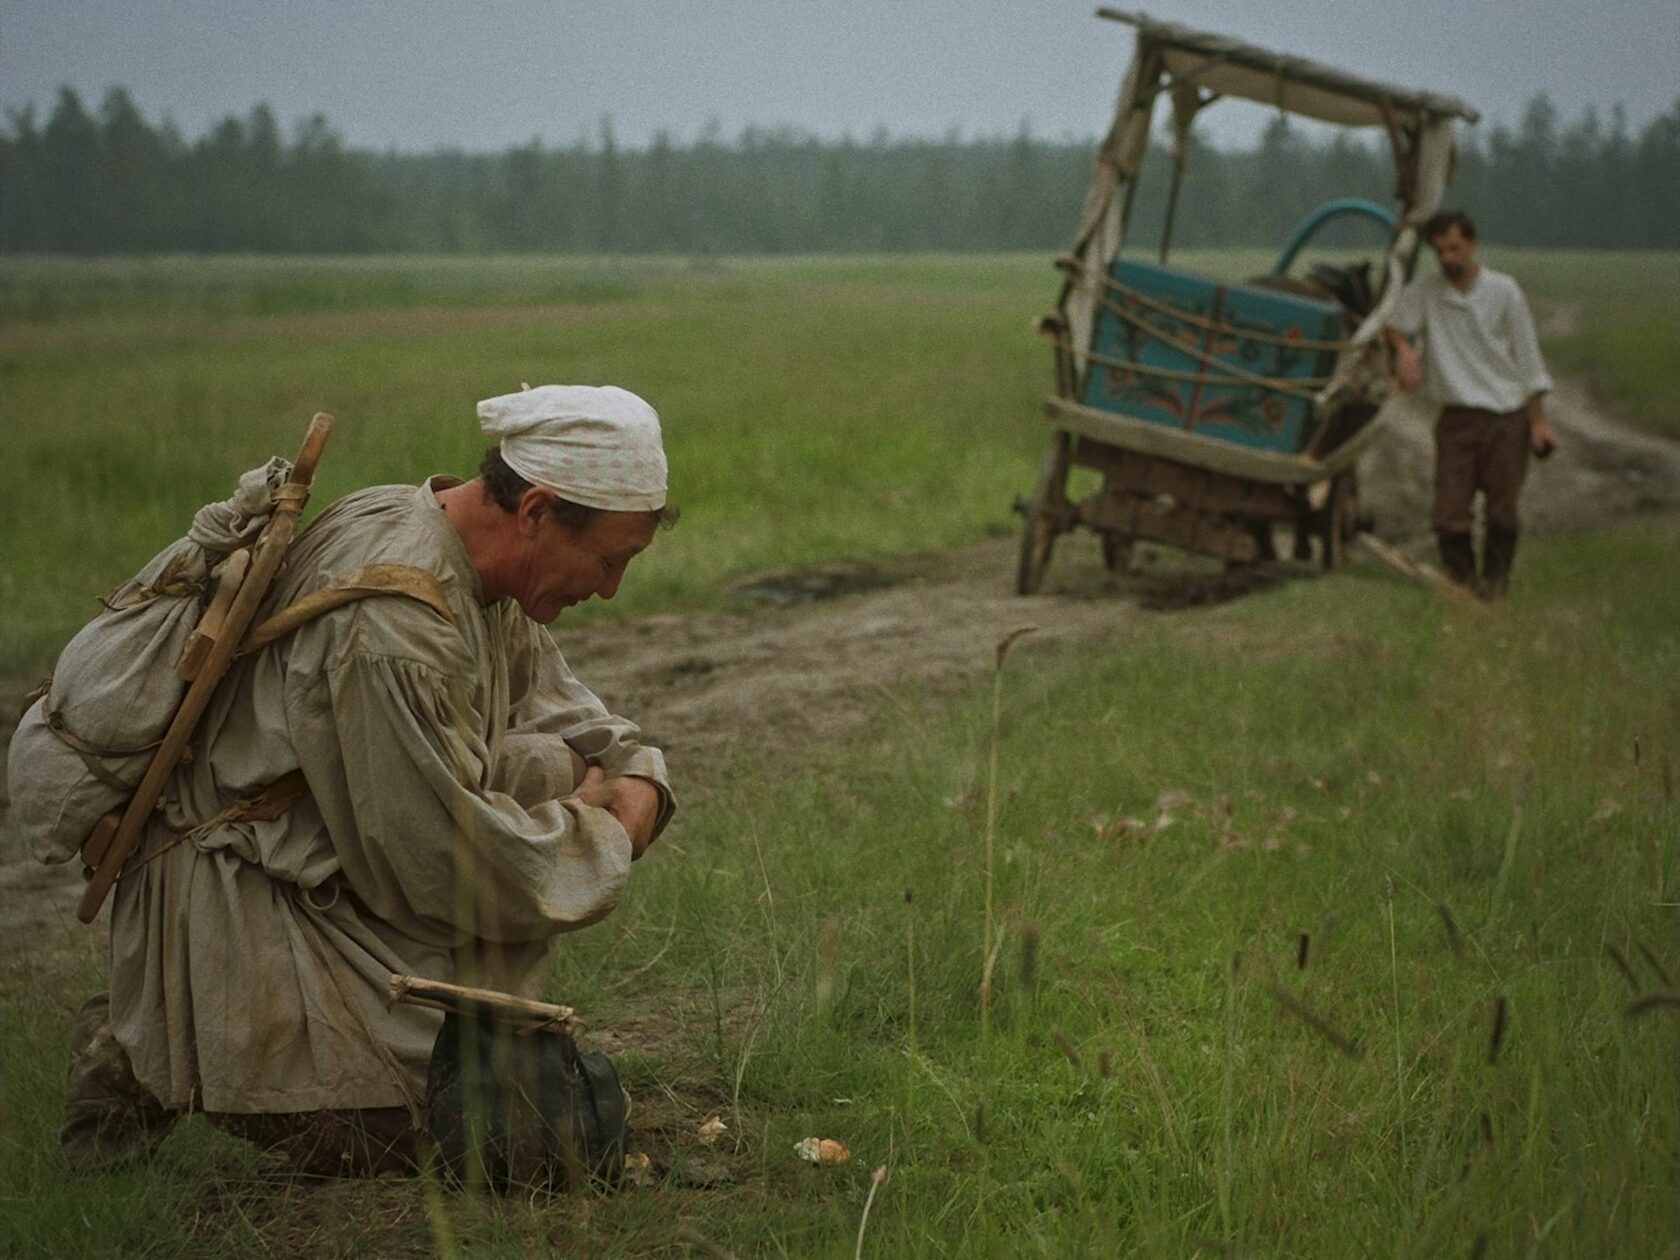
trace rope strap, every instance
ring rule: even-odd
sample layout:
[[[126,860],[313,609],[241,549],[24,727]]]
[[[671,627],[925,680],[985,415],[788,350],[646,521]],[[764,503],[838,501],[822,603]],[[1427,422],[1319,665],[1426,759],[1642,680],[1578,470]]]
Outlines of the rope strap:
[[[1125,366],[1190,381],[1202,379],[1213,385],[1245,384],[1310,400],[1316,399],[1319,390],[1311,387],[1329,384],[1331,377],[1272,378],[1240,368],[1235,364],[1161,331],[1142,317],[1101,295],[1096,295],[1097,304],[1138,328],[1147,335],[1204,365],[1228,374],[1224,379],[1202,373],[1176,373],[1171,369],[1155,369],[1129,361],[1109,361],[1118,366]],[[1094,352],[1087,352],[1087,357],[1105,361]]]
[[[151,601],[162,596],[183,597],[202,593],[206,585],[200,580],[179,578],[180,571],[188,562],[189,554],[184,552],[171,560],[151,586],[131,581],[121,584],[108,595],[100,598],[100,603],[110,611],[122,611]]]
[[[50,694],[53,679],[50,674],[46,679],[30,690],[23,698],[19,707],[17,720],[21,722],[23,718],[34,705],[38,701]]]
[[[162,738],[136,748],[124,750],[102,749],[82,739],[69,729],[61,713],[56,710],[44,710],[45,723],[57,738],[77,753],[90,773],[105,786],[124,795],[132,793],[136,785],[122,779],[103,763],[106,759],[114,760],[135,756],[157,748]]]
[[[271,821],[280,817],[308,793],[308,786],[301,769],[291,771],[251,795],[239,799],[189,830],[172,832],[169,838],[149,853],[130,862],[124,871],[125,875],[149,863],[182,843],[195,843],[228,823],[247,821]]]
[[[1242,328],[1182,309],[1133,287],[1127,286],[1105,274],[1102,278],[1103,286],[1131,300],[1181,321],[1213,332],[1284,347],[1341,352],[1353,343],[1348,340],[1323,340],[1282,336],[1262,330]],[[1074,288],[1091,294],[1100,302],[1104,302],[1103,295],[1092,290],[1084,273],[1072,259],[1058,259],[1058,265]]]
[[[1248,385],[1312,401],[1317,398],[1317,390],[1296,387],[1247,373],[1222,376],[1206,372],[1192,372],[1162,367],[1088,351],[1083,357],[1102,365],[1167,379],[1188,382],[1200,381],[1214,388]],[[1075,353],[1071,341],[1064,335],[1056,338],[1057,347],[1070,354]],[[1297,382],[1327,384],[1334,378],[1314,377],[1310,378],[1294,378]],[[1215,359],[1219,367],[1231,366]]]
[[[312,488],[309,484],[288,481],[276,489],[271,496],[275,509],[287,508],[300,509],[309,499]]]

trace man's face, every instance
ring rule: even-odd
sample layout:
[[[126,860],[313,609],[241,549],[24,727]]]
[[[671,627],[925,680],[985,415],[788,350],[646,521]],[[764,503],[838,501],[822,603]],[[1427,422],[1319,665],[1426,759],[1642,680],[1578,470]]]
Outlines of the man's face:
[[[572,529],[546,511],[527,542],[526,562],[514,597],[526,614],[543,625],[555,620],[564,610],[595,596],[612,599],[631,559],[650,543],[658,523],[651,514],[638,512],[601,512],[581,530]]]
[[[1440,269],[1449,281],[1456,282],[1462,279],[1469,273],[1474,261],[1475,241],[1464,236],[1461,229],[1455,224],[1429,242],[1436,256]]]

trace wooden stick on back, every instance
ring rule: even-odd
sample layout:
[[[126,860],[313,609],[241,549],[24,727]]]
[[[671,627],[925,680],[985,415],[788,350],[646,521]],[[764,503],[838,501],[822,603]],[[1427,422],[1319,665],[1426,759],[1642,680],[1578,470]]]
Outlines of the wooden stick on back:
[[[331,416],[317,412],[309,426],[290,480],[280,491],[275,510],[252,548],[249,570],[232,601],[216,637],[180,705],[92,875],[77,909],[81,922],[92,922],[139,842],[145,824],[182,757],[217,685],[225,674],[283,560],[308,497],[315,470],[333,423]]]

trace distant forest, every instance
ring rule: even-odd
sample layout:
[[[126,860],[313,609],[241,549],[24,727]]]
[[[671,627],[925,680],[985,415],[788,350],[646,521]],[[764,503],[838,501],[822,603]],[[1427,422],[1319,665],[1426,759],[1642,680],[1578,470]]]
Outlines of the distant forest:
[[[686,144],[661,133],[646,148],[624,148],[605,119],[591,140],[556,148],[534,141],[495,154],[374,152],[350,147],[319,114],[298,124],[287,138],[267,105],[223,120],[196,140],[143,117],[125,90],[113,87],[95,112],[65,87],[43,122],[33,107],[11,112],[0,132],[0,252],[65,254],[479,252],[718,254],[853,251],[1052,250],[1067,246],[1089,180],[1094,144],[1037,139],[1026,124],[1006,138],[821,140],[790,131],[751,128],[729,140],[712,124]],[[1680,101],[1635,133],[1620,106],[1567,121],[1540,95],[1516,124],[1464,128],[1449,202],[1472,210],[1486,240],[1513,245],[1636,248],[1680,247]],[[1174,228],[1174,245],[1277,245],[1306,211],[1332,196],[1361,195],[1389,204],[1394,177],[1386,146],[1344,133],[1329,141],[1311,140],[1279,114],[1247,152],[1202,147],[1193,156]],[[1146,239],[1161,217],[1169,161],[1157,151],[1139,189],[1133,223]]]

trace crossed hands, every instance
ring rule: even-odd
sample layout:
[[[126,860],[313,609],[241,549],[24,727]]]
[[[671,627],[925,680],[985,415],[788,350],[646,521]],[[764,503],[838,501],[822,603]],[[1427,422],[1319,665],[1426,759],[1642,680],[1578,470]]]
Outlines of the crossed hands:
[[[632,844],[632,860],[638,859],[652,842],[660,804],[658,791],[650,781],[632,776],[607,779],[599,766],[587,765],[571,794],[583,804],[604,809],[615,817],[627,833]],[[576,765],[581,761],[573,754]]]

